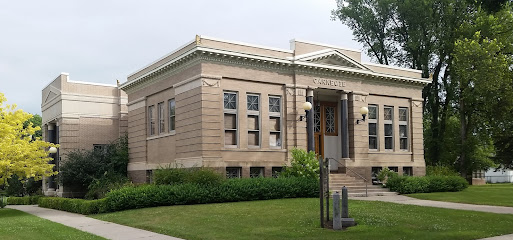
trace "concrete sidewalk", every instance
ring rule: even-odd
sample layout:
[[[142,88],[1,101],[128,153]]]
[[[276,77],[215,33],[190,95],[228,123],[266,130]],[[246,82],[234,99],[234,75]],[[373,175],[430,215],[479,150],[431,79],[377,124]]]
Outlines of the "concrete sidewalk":
[[[434,207],[451,209],[477,211],[493,213],[504,214],[513,214],[513,207],[505,207],[497,206],[481,205],[458,203],[446,202],[427,200],[422,200],[409,197],[401,195],[390,195],[388,196],[383,196],[361,197],[351,197],[350,199],[358,200],[375,201],[392,202],[390,203],[407,204],[412,205]],[[505,235],[492,237],[481,239],[480,240],[513,240],[513,234]]]
[[[452,209],[467,210],[485,212],[503,214],[513,214],[513,207],[505,207],[497,206],[481,205],[458,203],[446,202],[427,200],[422,200],[409,197],[402,195],[391,195],[389,196],[382,196],[360,197],[351,197],[350,199],[360,200],[375,201],[381,201],[388,202],[421,206],[425,206]]]
[[[181,240],[181,239],[172,237],[165,235],[126,226],[90,218],[83,215],[56,210],[38,207],[37,205],[9,205],[8,208],[19,210],[45,219],[55,222],[87,232],[109,239],[147,239],[170,240]]]

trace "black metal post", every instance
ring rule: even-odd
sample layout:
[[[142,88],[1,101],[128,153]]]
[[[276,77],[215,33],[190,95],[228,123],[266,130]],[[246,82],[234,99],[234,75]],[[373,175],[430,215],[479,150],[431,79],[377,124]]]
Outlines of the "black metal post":
[[[48,142],[52,143],[56,143],[56,131],[55,126],[49,127],[52,125],[47,125],[49,126],[48,133]],[[48,188],[56,189],[55,179],[54,176],[49,176],[48,179]],[[50,156],[52,159],[50,162],[50,164],[55,164],[55,160],[56,154],[50,154]]]
[[[308,88],[307,93],[306,101],[311,103],[312,104],[312,108],[310,111],[306,111],[307,129],[307,151],[315,151],[314,134],[314,110],[315,112],[313,97],[313,90]]]

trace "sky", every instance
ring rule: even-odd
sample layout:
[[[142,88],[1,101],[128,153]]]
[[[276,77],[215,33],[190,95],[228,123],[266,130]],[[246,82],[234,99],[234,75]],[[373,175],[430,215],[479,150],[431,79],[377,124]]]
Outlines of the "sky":
[[[18,108],[33,114],[41,114],[41,90],[62,72],[70,73],[70,80],[114,84],[119,80],[124,83],[128,75],[194,39],[196,34],[229,40],[286,49],[290,48],[289,40],[294,38],[362,50],[362,45],[353,40],[352,32],[339,21],[331,21],[331,10],[336,8],[336,0],[260,0],[256,1],[226,0],[196,0],[192,1],[160,0],[91,0],[87,1],[51,0],[42,1],[32,0],[23,1],[0,1],[0,92],[4,93],[8,100],[7,104],[17,104]]]

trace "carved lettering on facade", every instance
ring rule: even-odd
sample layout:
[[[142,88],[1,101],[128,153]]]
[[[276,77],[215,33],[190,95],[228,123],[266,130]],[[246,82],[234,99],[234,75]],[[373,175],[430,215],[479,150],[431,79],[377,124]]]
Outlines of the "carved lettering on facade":
[[[321,78],[314,78],[313,81],[314,84],[324,85],[327,86],[342,87],[346,87],[346,81],[334,80],[327,79]]]
[[[220,87],[220,83],[219,80],[212,80],[202,79],[202,86],[214,87],[218,88]]]

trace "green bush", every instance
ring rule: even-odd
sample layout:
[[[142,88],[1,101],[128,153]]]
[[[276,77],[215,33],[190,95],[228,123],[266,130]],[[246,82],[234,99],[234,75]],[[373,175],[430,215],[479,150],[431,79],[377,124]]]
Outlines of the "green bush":
[[[307,151],[303,149],[294,148],[290,151],[292,155],[291,166],[284,167],[284,171],[280,172],[280,177],[298,177],[315,178],[319,178],[319,161],[314,151],[307,152]]]
[[[160,185],[171,185],[188,183],[195,184],[212,186],[216,186],[222,183],[226,179],[222,175],[216,172],[210,168],[175,168],[168,167],[154,170],[154,180],[155,184]]]
[[[104,197],[106,193],[114,189],[118,189],[124,186],[132,184],[131,182],[126,176],[115,174],[110,175],[106,175],[99,179],[95,179],[88,187],[88,191],[85,196],[86,199],[100,199]]]
[[[189,183],[185,184],[167,185],[147,185],[126,187],[112,191],[106,195],[105,199],[106,210],[111,211],[168,205],[176,205],[210,203],[244,201],[272,199],[302,197],[314,197],[318,196],[318,181],[315,179],[290,177],[292,178],[263,178],[229,179],[217,186],[209,186]]]
[[[399,176],[398,175],[397,173],[393,171],[386,167],[384,169],[380,170],[377,176],[377,179],[381,182],[386,183],[388,179],[395,177]]]
[[[468,187],[468,182],[464,178],[457,176],[426,176],[422,177],[418,176],[413,177],[403,176],[396,176],[388,179],[387,186],[391,190],[403,194],[418,193],[441,192],[452,192],[461,191]]]
[[[12,205],[33,205],[38,204],[38,199],[39,201],[40,196],[27,196],[23,197],[8,197],[7,200],[7,204]]]
[[[7,202],[7,197],[6,197],[2,195],[0,195],[0,208],[4,208],[8,203]]]
[[[105,176],[118,175],[127,176],[128,154],[128,141],[126,135],[100,149],[95,149],[87,151],[83,150],[78,150],[72,151],[67,154],[67,160],[60,165],[59,179],[65,186],[72,187],[80,190],[86,192],[90,184],[97,179],[100,179]]]
[[[106,212],[105,203],[105,199],[95,200],[73,199],[68,198],[54,197],[43,197],[39,199],[39,206],[42,207],[55,209],[70,212],[82,214],[86,215],[91,214]]]
[[[6,187],[6,194],[9,196],[14,196],[19,197],[29,195],[35,195],[41,192],[42,184],[42,180],[36,181],[33,179],[35,178],[21,179],[16,175],[13,175],[12,177],[7,180],[8,184]]]

